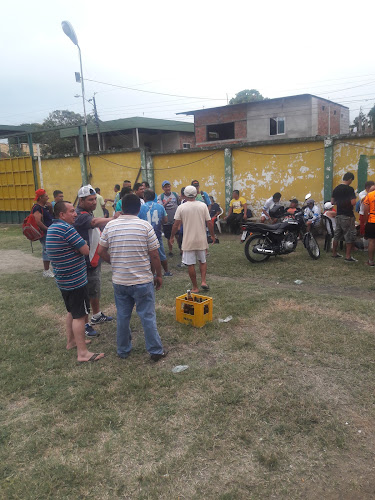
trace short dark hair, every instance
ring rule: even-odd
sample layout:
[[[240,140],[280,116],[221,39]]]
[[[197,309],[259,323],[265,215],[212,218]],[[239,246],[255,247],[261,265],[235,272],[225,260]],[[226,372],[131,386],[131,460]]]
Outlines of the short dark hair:
[[[54,198],[60,194],[62,194],[64,193],[60,190],[57,190],[53,191],[53,196]]]
[[[273,199],[278,200],[282,199],[281,198],[281,193],[277,192],[275,194],[274,192]]]
[[[194,184],[199,185],[199,181],[197,180],[193,180],[191,181],[191,185],[195,186],[194,185]]]
[[[150,184],[146,181],[143,181],[142,184],[144,184],[146,188],[150,188]]]
[[[120,199],[121,199],[128,194],[131,194],[133,191],[131,187],[129,186],[127,187],[123,187],[121,190],[120,195]]]
[[[123,183],[130,183],[131,185],[131,181],[129,180],[124,180]]]
[[[136,183],[135,182],[133,189],[135,191],[137,191],[142,185],[142,183],[138,183],[140,182]]]
[[[343,177],[343,181],[355,180],[354,179],[354,174],[352,172],[349,172],[345,173]]]
[[[141,207],[141,203],[140,199],[137,195],[133,194],[128,194],[122,198],[122,212],[125,214],[134,215],[138,215],[139,212]]]
[[[144,199],[147,201],[151,201],[155,199],[155,193],[154,191],[150,189],[146,189],[144,193]]]
[[[182,187],[181,190],[181,196],[184,196],[184,193],[185,187]]]
[[[370,180],[369,180],[365,182],[365,187],[364,185],[365,189],[366,189],[374,185],[375,184],[374,181]]]
[[[233,193],[237,193],[239,196],[239,190],[233,190]]]
[[[114,187],[114,189],[117,189],[117,191],[121,191],[119,190],[121,189],[119,184],[116,184]]]
[[[66,213],[67,209],[66,204],[72,202],[67,201],[63,200],[65,201],[60,201],[55,204],[54,207],[54,211],[53,211],[55,219],[58,219],[61,212],[64,213]]]
[[[100,188],[98,187],[96,187],[95,190],[96,193],[100,193]]]

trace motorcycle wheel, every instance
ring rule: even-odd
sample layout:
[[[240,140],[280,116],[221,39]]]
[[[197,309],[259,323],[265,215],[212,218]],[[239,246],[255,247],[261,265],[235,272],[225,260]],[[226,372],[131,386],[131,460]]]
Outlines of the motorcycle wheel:
[[[263,262],[269,259],[270,255],[266,254],[262,254],[254,253],[253,249],[255,245],[261,245],[265,244],[266,240],[265,236],[261,235],[253,235],[246,241],[244,251],[245,249],[245,254],[247,258],[250,262],[256,263]]]
[[[312,234],[310,233],[306,233],[304,240],[305,246],[309,254],[312,259],[316,260],[320,258],[320,249],[318,244],[316,240]]]

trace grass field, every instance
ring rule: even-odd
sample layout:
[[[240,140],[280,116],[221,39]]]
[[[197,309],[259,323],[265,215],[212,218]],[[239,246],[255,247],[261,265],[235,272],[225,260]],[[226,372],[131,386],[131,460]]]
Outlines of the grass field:
[[[175,322],[175,297],[189,289],[187,270],[177,270],[178,255],[169,260],[174,277],[165,279],[156,303],[159,332],[170,353],[165,360],[153,365],[145,352],[142,330],[135,314],[132,323],[135,334],[133,355],[120,361],[115,352],[115,323],[100,326],[101,337],[93,341],[95,352],[105,351],[106,357],[98,363],[77,365],[74,353],[65,349],[63,301],[53,279],[42,279],[40,269],[22,271],[21,265],[9,265],[0,277],[1,345],[0,499],[116,499],[375,499],[374,318],[375,270],[364,265],[366,254],[357,253],[358,264],[347,264],[324,253],[319,261],[313,261],[301,246],[295,253],[260,264],[249,264],[237,239],[225,234],[218,245],[211,246],[208,264],[208,281],[214,306],[214,321],[199,330]],[[1,226],[0,231],[0,258],[15,250],[30,254],[30,244],[21,236],[19,227]],[[110,267],[105,264],[102,274],[102,310],[115,316]],[[171,368],[182,363],[190,369],[174,375]],[[219,323],[217,319],[234,316],[230,323]],[[35,244],[35,259],[40,259],[40,244]],[[293,284],[296,279],[304,280],[302,285]]]

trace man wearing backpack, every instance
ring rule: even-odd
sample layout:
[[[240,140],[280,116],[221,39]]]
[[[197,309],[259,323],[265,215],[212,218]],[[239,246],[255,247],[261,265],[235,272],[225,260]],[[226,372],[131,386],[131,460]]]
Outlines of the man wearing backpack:
[[[50,269],[50,260],[46,251],[46,236],[48,227],[51,225],[53,220],[52,215],[52,208],[51,203],[48,202],[49,197],[44,189],[38,189],[35,193],[35,203],[33,206],[31,211],[34,215],[35,221],[39,228],[44,232],[44,236],[41,238],[39,240],[42,246],[42,254],[44,269],[43,273],[43,277],[54,277],[53,273]]]
[[[149,222],[153,228],[158,239],[160,245],[158,250],[161,263],[164,270],[164,277],[169,277],[173,275],[168,269],[168,263],[166,258],[162,236],[162,223],[167,223],[167,215],[165,209],[159,204],[154,202],[155,192],[147,188],[144,193],[144,197],[145,203],[141,207],[138,217]]]
[[[167,214],[168,222],[165,224],[163,224],[163,231],[168,243],[169,252],[169,256],[173,256],[172,249],[172,245],[169,240],[170,240],[172,228],[174,222],[174,218],[177,208],[180,203],[180,199],[177,193],[171,191],[171,185],[169,181],[165,180],[162,184],[162,188],[164,192],[157,197],[158,203],[163,206]]]
[[[99,335],[91,326],[113,320],[113,318],[104,314],[100,309],[101,266],[100,258],[97,252],[101,233],[99,228],[104,227],[108,222],[116,217],[105,218],[103,217],[94,217],[93,212],[96,207],[96,193],[94,189],[91,185],[81,186],[78,192],[79,203],[76,210],[77,216],[74,223],[74,227],[90,248],[90,253],[86,258],[88,285],[88,291],[92,312],[91,325],[88,321],[88,315],[86,320],[85,331],[87,337],[94,337]]]

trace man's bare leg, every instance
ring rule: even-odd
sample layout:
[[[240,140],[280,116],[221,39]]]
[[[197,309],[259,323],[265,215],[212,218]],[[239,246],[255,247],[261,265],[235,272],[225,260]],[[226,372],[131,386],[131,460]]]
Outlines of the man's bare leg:
[[[173,247],[173,246],[170,242],[170,240],[167,240],[168,242],[169,253],[172,253]]]
[[[346,256],[345,254],[346,259],[350,259],[351,257],[352,250],[354,246],[354,243],[346,243]]]
[[[66,320],[67,345],[65,349],[70,350],[77,347],[74,336],[72,326],[73,319],[71,313],[67,313]],[[86,339],[85,341],[86,345],[90,344],[92,340]]]
[[[207,266],[207,262],[204,263],[200,262],[200,266],[201,282],[202,286],[207,286],[206,280]]]
[[[100,312],[100,300],[97,296],[97,298],[90,298],[90,304],[92,311],[92,315],[94,315]]]
[[[94,353],[87,350],[85,339],[85,316],[81,317],[81,318],[72,320],[72,328],[75,342],[77,346],[77,361],[82,362],[89,361],[94,354]],[[99,353],[95,360],[98,360],[104,357],[104,353]]]
[[[191,291],[194,293],[198,293],[199,291],[199,289],[197,283],[196,273],[195,269],[195,265],[194,264],[188,266],[188,270],[189,276],[192,282],[192,284],[193,286]]]
[[[332,249],[332,255],[334,258],[337,254],[337,250],[338,244],[339,242],[335,240],[333,240]]]
[[[375,239],[373,238],[369,238],[368,241],[368,259],[369,263],[373,263],[374,262],[375,244]]]
[[[165,272],[168,272],[168,262],[166,259],[165,261],[161,261],[161,264]]]

